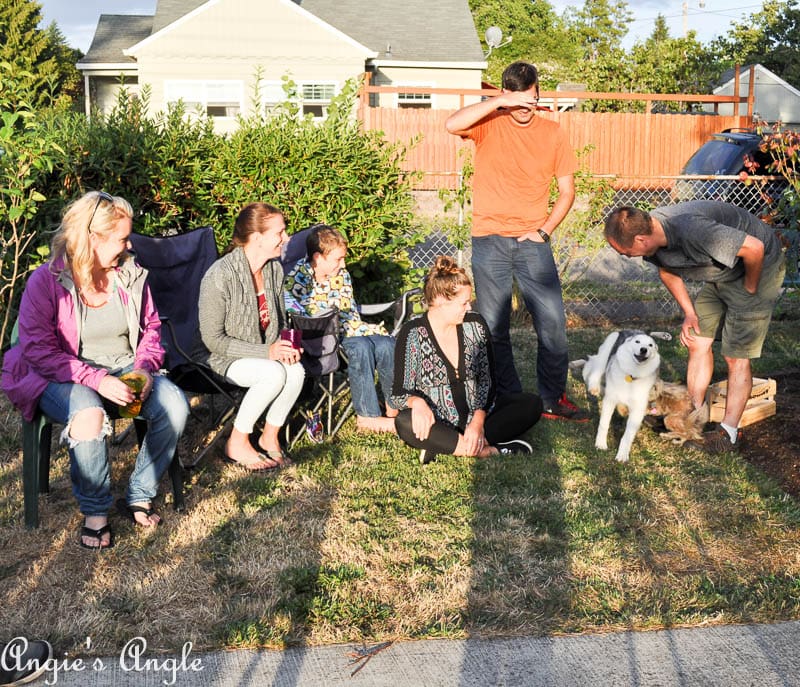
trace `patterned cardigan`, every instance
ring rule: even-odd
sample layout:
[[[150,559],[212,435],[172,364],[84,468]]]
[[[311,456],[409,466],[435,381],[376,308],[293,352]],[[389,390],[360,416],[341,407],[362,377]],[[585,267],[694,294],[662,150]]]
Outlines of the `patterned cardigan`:
[[[391,404],[398,409],[408,408],[409,395],[423,398],[431,408],[437,420],[462,430],[471,420],[475,411],[481,409],[490,412],[495,400],[494,360],[488,326],[478,313],[468,312],[457,331],[459,348],[458,370],[454,369],[443,353],[434,337],[427,314],[406,323],[398,334],[395,352],[395,371]],[[460,413],[454,398],[453,385],[459,383],[459,379],[464,382],[468,411],[466,416]]]

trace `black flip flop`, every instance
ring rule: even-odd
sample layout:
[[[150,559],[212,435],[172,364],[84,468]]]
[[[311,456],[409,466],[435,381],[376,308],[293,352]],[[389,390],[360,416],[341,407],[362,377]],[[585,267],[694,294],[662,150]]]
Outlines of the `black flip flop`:
[[[144,507],[135,505],[128,505],[125,499],[118,499],[116,505],[118,512],[139,527],[147,528],[148,526],[140,524],[135,518],[135,513],[142,513],[149,517],[156,514],[159,517],[159,521],[156,526],[163,525],[164,519],[160,514],[156,512],[152,506],[148,507]]]
[[[252,468],[248,467],[248,463],[242,462],[230,457],[230,456],[223,454],[222,457],[223,462],[230,465],[234,465],[248,472],[257,473],[270,472],[278,470],[283,466],[279,464],[273,466],[258,468]],[[271,460],[275,463],[276,458],[259,453],[259,461]]]
[[[113,531],[108,523],[98,529],[93,529],[86,526],[85,519],[83,524],[80,529],[78,543],[83,548],[91,550],[99,551],[112,548],[114,545],[114,535]],[[84,536],[98,539],[99,546],[92,546],[84,543],[82,539]],[[107,532],[110,536],[108,545],[102,545],[102,538]]]

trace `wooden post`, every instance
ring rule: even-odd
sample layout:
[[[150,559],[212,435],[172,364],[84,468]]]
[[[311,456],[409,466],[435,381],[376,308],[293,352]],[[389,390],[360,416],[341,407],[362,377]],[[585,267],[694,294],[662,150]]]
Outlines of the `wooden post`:
[[[734,68],[734,94],[737,99],[733,105],[733,113],[736,117],[740,116],[740,111],[739,107],[740,103],[740,67],[737,63]]]
[[[370,84],[371,74],[369,71],[364,71],[362,83],[359,94],[358,118],[361,120],[364,130],[368,128],[367,123],[369,103],[369,97],[368,88]]]
[[[754,107],[754,98],[755,76],[755,65],[751,65],[749,73],[749,82],[747,102],[747,112],[748,124],[752,125],[753,121]]]

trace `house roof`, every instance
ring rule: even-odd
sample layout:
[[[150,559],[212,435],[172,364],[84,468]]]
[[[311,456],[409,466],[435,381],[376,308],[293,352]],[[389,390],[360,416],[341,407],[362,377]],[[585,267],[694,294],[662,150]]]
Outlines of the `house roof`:
[[[759,63],[752,65],[747,65],[740,67],[740,82],[744,82],[749,81],[749,75],[751,67],[755,67],[755,73],[764,75],[778,85],[784,88],[794,96],[800,96],[800,91],[773,72]],[[720,77],[719,85],[712,90],[714,94],[721,92],[724,88],[733,82],[735,78],[735,69],[729,69],[722,73]]]
[[[116,64],[128,62],[132,64],[137,63],[134,58],[125,56],[123,50],[152,34],[154,16],[150,15],[104,15],[100,16],[94,36],[88,52],[78,63],[78,65],[90,63],[112,63]]]
[[[724,85],[733,80],[735,76],[735,68],[731,68],[724,71],[720,76],[717,83],[718,87]],[[757,64],[755,65],[745,65],[739,67],[740,79],[744,76],[748,75],[751,67],[758,67],[762,66]]]
[[[432,62],[482,62],[484,58],[467,0],[404,0],[371,0],[367,7],[362,0],[292,0],[300,7],[377,53],[380,59],[397,61]],[[182,17],[205,4],[209,0],[158,0],[155,14],[151,16],[129,15],[101,15],[94,38],[87,54],[78,64],[135,62],[135,58],[126,56],[125,50],[165,28]]]
[[[361,0],[295,0],[298,5],[377,52],[381,58],[404,61],[469,62],[482,62],[484,58],[467,0],[371,0],[368,6]],[[391,54],[385,54],[389,45]]]
[[[157,0],[156,9],[153,24],[153,33],[156,33],[175,21],[186,15],[207,2],[207,0]]]

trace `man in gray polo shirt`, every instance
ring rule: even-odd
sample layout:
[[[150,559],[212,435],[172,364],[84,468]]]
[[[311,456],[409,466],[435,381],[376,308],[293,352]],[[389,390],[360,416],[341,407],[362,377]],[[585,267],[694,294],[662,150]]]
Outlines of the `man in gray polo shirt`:
[[[718,428],[704,434],[702,442],[691,442],[693,446],[714,453],[735,449],[741,434],[738,425],[752,389],[751,359],[760,357],[773,309],[783,283],[785,268],[784,252],[773,228],[741,208],[717,201],[691,201],[655,209],[650,213],[631,207],[619,207],[606,220],[605,237],[613,249],[627,257],[642,257],[658,267],[660,278],[684,312],[680,340],[688,349],[687,386],[695,407],[702,406],[713,371],[712,342],[721,339],[721,350],[728,367],[728,388],[725,414]],[[705,282],[693,303],[684,280]]]

